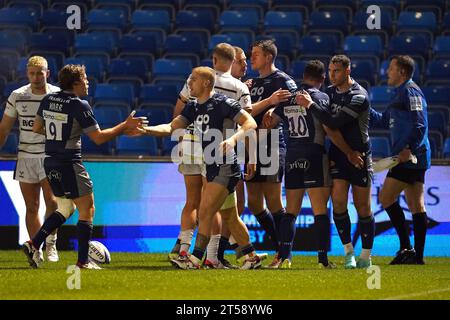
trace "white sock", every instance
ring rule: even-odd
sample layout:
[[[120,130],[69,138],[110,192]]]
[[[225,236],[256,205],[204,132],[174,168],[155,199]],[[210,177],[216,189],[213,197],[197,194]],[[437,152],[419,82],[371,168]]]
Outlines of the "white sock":
[[[53,244],[55,244],[57,240],[57,234],[51,234],[47,236],[46,239],[46,243]]]
[[[190,247],[193,236],[194,231],[193,229],[189,229],[180,232],[180,251],[178,252],[188,252]]]
[[[369,259],[371,255],[371,249],[362,249],[360,256],[361,259],[365,260],[369,260]]]
[[[349,253],[353,253],[354,251],[354,249],[352,243],[349,243],[344,245],[344,249],[346,256]]]
[[[210,240],[207,247],[207,254],[206,259],[213,263],[217,263],[218,261],[218,256],[217,258],[219,243],[221,236],[222,235],[218,234],[216,235],[212,235],[210,236]]]

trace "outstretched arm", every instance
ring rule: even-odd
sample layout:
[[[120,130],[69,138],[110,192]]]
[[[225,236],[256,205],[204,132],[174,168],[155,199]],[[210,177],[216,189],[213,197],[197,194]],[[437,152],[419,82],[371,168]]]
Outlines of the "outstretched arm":
[[[154,126],[147,126],[143,128],[143,132],[144,134],[153,136],[160,137],[170,136],[175,130],[180,129],[185,129],[188,125],[189,124],[186,118],[180,115],[179,115],[171,121],[171,123],[166,124],[162,124]]]

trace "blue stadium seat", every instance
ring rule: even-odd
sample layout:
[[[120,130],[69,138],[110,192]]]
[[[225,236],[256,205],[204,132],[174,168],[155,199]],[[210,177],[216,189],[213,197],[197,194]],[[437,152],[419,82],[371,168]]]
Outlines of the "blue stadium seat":
[[[164,57],[172,57],[172,59],[175,55],[178,57],[191,59],[192,64],[196,66],[199,64],[201,58],[204,58],[206,53],[205,52],[206,43],[202,43],[202,39],[198,35],[194,34],[186,34],[182,35],[176,34],[172,34],[167,37],[164,47],[165,51]]]
[[[353,18],[352,23],[352,35],[377,35],[381,37],[383,48],[387,45],[390,36],[393,32],[394,20],[393,15],[390,14],[389,11],[381,11],[380,29],[367,29],[367,22],[370,15],[364,10],[362,11],[358,11]]]
[[[177,147],[178,141],[173,141],[172,142],[171,137],[166,137],[162,139],[162,156],[170,156],[172,153],[173,148]]]
[[[222,32],[227,31],[245,30],[249,30],[253,32],[257,32],[259,27],[258,23],[259,23],[258,15],[251,11],[244,11],[242,12],[238,11],[224,10],[220,16],[219,21],[219,25]]]
[[[347,36],[344,41],[343,49],[345,54],[352,56],[357,55],[374,55],[380,58],[383,57],[383,50],[384,52],[382,41],[379,35],[360,35],[356,36],[354,35],[352,36]]]
[[[450,86],[426,86],[421,88],[425,96],[428,105],[440,105],[449,106],[450,108]]]
[[[87,135],[81,135],[81,140],[82,154],[97,155],[112,155],[115,148],[116,143],[116,139],[111,140],[105,143],[98,145],[93,142]],[[101,125],[99,126],[103,129],[108,128],[106,127],[102,127]]]
[[[13,67],[17,65],[17,60],[15,64],[11,64],[11,61],[9,57],[5,56],[4,56],[0,54],[0,76],[5,79],[10,79],[10,80],[14,77],[15,73],[15,68]]]
[[[2,8],[0,11],[0,26],[9,25],[7,26],[16,25],[23,26],[25,25],[29,27],[34,31],[37,30],[38,24],[38,20],[40,17],[40,13],[33,10],[34,9],[18,8]]]
[[[372,153],[373,157],[378,158],[383,158],[387,157],[391,155],[390,143],[388,138],[384,137],[371,137],[370,139],[372,147]]]
[[[444,16],[441,27],[442,31],[442,35],[450,35],[450,12],[447,12]]]
[[[141,88],[139,100],[140,104],[144,103],[149,104],[153,103],[156,104],[167,103],[175,105],[179,92],[175,86],[165,85],[160,85],[146,84]]]
[[[295,81],[301,81],[303,78],[303,74],[305,67],[308,62],[308,61],[301,60],[295,59],[297,60],[292,61],[290,71],[289,69],[289,74],[293,77]]]
[[[450,138],[446,138],[444,145],[443,153],[443,157],[447,159],[449,159],[450,157]]]
[[[9,82],[4,85],[3,94],[3,98],[6,99],[8,98],[12,91],[13,91],[29,83],[27,79],[20,79],[17,81],[13,82]]]
[[[156,60],[155,61],[152,78],[164,78],[180,78],[185,80],[188,77],[192,70],[192,64],[190,60],[186,59],[170,59],[172,60],[166,59],[161,58]]]
[[[389,104],[392,99],[393,91],[391,87],[384,85],[386,86],[372,86],[369,93],[369,97],[371,102],[371,106],[374,108],[381,107],[385,107]]]
[[[158,155],[157,142],[155,137],[147,136],[140,137],[136,138],[134,137],[120,136],[117,146],[117,155],[139,155],[156,156]]]
[[[132,85],[127,85],[123,84],[119,85],[109,84],[98,84],[95,93],[94,97],[95,103],[101,102],[105,103],[106,102],[120,102],[125,103],[129,105],[133,105],[134,101],[134,94]]]
[[[397,31],[408,29],[417,30],[427,30],[433,33],[437,30],[437,22],[435,14],[432,12],[411,12],[405,11],[401,12],[397,21]]]
[[[137,33],[133,34],[125,34],[119,41],[119,51],[122,53],[130,53],[143,52],[152,54],[157,56],[158,50],[158,46],[156,42],[157,41],[155,36],[150,34],[144,34]]]
[[[334,55],[338,47],[337,43],[335,42],[335,38],[331,36],[304,36],[300,41],[300,56],[304,56],[306,55],[311,56],[324,55],[329,56]]]
[[[112,39],[109,35],[100,33],[101,34],[93,33],[87,33],[83,34],[79,34],[75,36],[74,48],[77,53],[96,52],[103,52],[109,55],[113,54],[115,47],[114,39]]]
[[[155,43],[157,48],[162,48],[165,42],[166,36],[167,36],[165,31],[161,29],[147,29],[143,28],[145,29],[136,29],[130,30],[130,34],[141,36],[145,38],[149,37],[154,39],[149,41],[155,41]]]
[[[303,18],[301,13],[299,12],[268,11],[265,16],[264,21],[264,30],[266,33],[272,31],[289,30],[293,30],[297,32],[301,32],[303,28]]]
[[[404,35],[400,35],[391,37],[388,48],[388,55],[406,54],[409,55],[418,55],[423,57],[427,57],[429,48],[424,38],[418,36]]]
[[[118,9],[93,9],[88,12],[87,18],[87,24],[88,28],[96,28],[100,27],[109,28],[117,28],[123,30],[127,23],[127,17],[122,10]]]
[[[168,12],[164,10],[153,10],[149,11],[139,10],[135,10],[132,15],[131,22],[133,28],[158,28],[163,30],[166,32],[170,32],[171,28],[170,18]]]
[[[445,115],[442,113],[438,111],[432,111],[428,110],[428,125],[430,130],[435,130],[439,132],[445,137],[447,134],[447,123],[445,120]]]
[[[363,80],[368,81],[370,85],[374,85],[376,81],[376,67],[370,59],[352,59],[351,62],[351,74],[353,78],[359,80],[357,81]]]
[[[64,55],[68,55],[70,51],[70,45],[68,37],[61,34],[33,33],[30,40],[28,44],[28,50],[56,51],[62,52]]]
[[[131,111],[131,109],[129,105],[123,102],[109,101],[102,103],[104,102],[95,103],[93,106],[94,114],[98,110],[106,110],[104,111],[106,114],[111,113],[117,113],[117,111],[120,115],[120,121],[124,121],[129,115]],[[105,127],[113,125],[113,122],[110,120],[103,124]]]
[[[315,31],[319,30],[324,31],[324,30],[333,31],[337,31],[342,32],[343,36],[347,35],[348,31],[349,31],[348,22],[344,14],[340,12],[328,11],[318,12],[320,11],[315,11],[311,13],[308,27],[308,31]]]
[[[66,13],[66,11],[57,10],[53,9],[48,9],[43,12],[40,22],[42,27],[64,27],[67,32],[67,30],[66,24],[68,16],[70,15]]]
[[[88,77],[92,77],[100,81],[103,81],[105,72],[106,71],[105,66],[105,65],[99,57],[76,57],[74,58],[69,58],[65,59],[65,64],[78,64],[85,65],[86,69],[86,72]]]
[[[450,36],[437,36],[435,40],[433,49],[434,57],[437,58],[446,58],[450,61]]]
[[[157,125],[161,124],[168,123],[172,120],[173,110],[172,106],[164,104],[154,105],[153,104],[149,105],[145,104],[139,111],[140,113],[136,116],[146,116],[148,120],[150,125]]]
[[[93,109],[94,113],[94,115],[101,128],[107,128],[112,127],[116,125],[125,120],[122,110],[118,107],[112,106],[108,107],[95,108]]]
[[[231,45],[236,46],[243,48],[244,52],[248,48],[249,48],[251,44],[248,40],[246,36],[244,34],[236,33],[229,33],[225,34],[216,34],[211,36],[211,39],[208,45],[208,49],[210,53],[219,43],[227,43]]]
[[[430,61],[427,66],[426,75],[426,83],[427,85],[439,83],[445,84],[449,84],[450,86],[450,77],[449,79],[450,71],[450,60],[439,60],[435,61]]]
[[[112,59],[108,68],[108,77],[136,77],[140,79],[145,82],[149,77],[149,70],[145,66],[145,64],[143,64],[138,60],[119,58],[115,58],[117,59]]]
[[[10,50],[20,53],[18,54],[23,54],[25,51],[26,40],[23,36],[19,31],[7,30],[0,30],[0,48],[3,50]]]
[[[204,11],[190,10],[181,10],[176,13],[175,28],[177,29],[184,28],[182,29],[190,28],[197,29],[199,28],[209,30],[212,34],[215,30],[215,22],[214,15],[210,11],[202,10]]]

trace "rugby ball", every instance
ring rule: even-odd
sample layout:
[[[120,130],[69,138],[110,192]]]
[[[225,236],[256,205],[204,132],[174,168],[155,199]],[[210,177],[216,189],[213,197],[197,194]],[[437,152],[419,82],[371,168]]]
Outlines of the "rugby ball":
[[[96,263],[103,264],[109,264],[111,260],[110,254],[108,249],[101,243],[97,241],[90,241],[89,243],[89,247],[88,254],[90,259]]]

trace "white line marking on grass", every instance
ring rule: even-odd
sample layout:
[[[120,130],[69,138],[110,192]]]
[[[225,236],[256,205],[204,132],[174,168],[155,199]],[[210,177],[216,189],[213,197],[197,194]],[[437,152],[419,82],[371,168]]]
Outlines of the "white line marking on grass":
[[[450,288],[445,288],[445,289],[427,290],[429,291],[420,292],[412,294],[402,295],[384,298],[380,300],[398,300],[411,298],[421,296],[427,295],[435,293],[450,291]]]

